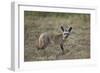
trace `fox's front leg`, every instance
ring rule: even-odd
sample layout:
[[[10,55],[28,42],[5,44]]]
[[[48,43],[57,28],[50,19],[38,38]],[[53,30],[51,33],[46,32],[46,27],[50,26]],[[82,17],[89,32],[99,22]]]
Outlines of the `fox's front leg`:
[[[64,51],[63,44],[60,44],[60,47],[62,51],[62,54],[64,54]]]

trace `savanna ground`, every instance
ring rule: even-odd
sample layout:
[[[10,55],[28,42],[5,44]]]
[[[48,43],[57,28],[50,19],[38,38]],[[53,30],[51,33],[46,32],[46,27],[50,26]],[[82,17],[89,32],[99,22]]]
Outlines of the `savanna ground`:
[[[68,13],[61,13],[45,12],[40,12],[28,11],[24,11],[24,60],[25,62],[29,61],[33,61],[48,60],[56,60],[73,59],[85,59],[90,58],[90,15],[88,14],[84,14]],[[37,50],[36,46],[35,48],[36,39],[37,41],[41,33],[46,32],[54,32],[55,34],[57,33],[61,33],[61,31],[60,27],[63,23],[65,27],[66,26],[71,26],[73,28],[71,34],[68,38],[64,44],[64,48],[65,54],[62,55],[61,52],[62,52],[59,46],[59,45],[50,46],[45,49],[41,50]]]

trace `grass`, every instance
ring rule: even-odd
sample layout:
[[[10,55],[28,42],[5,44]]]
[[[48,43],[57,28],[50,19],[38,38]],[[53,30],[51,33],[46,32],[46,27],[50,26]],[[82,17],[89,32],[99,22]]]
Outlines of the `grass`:
[[[25,62],[30,61],[34,61],[51,60],[56,60],[73,59],[83,59],[90,58],[90,15],[88,14],[83,14],[67,13],[61,13],[45,12],[41,12],[29,11],[25,11],[24,14],[24,60]],[[59,46],[60,45],[56,45],[50,46],[43,50],[37,50],[36,46],[35,48],[36,39],[37,41],[41,33],[46,32],[62,33],[61,32],[60,26],[63,24],[65,26],[71,26],[73,28],[71,34],[68,38],[64,44],[65,54],[63,55],[60,53],[62,52]]]

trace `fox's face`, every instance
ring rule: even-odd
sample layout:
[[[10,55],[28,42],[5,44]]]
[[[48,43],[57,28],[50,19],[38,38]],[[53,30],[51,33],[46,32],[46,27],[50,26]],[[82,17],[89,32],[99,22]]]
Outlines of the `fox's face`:
[[[62,26],[61,27],[61,28],[63,32],[62,35],[63,33],[63,39],[66,39],[69,35],[72,29],[72,27],[68,28],[63,29],[65,28]]]

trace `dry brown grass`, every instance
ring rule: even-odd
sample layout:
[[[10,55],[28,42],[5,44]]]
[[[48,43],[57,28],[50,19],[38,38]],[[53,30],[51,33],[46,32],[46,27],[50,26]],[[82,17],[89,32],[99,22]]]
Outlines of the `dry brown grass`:
[[[35,12],[25,11],[24,16],[24,31],[25,29],[24,36],[24,61],[32,61],[49,60],[55,60],[72,59],[83,59],[90,58],[90,15],[88,14],[82,14],[66,13],[67,14],[61,13],[51,13],[39,12]],[[35,45],[36,41],[39,37],[41,33],[45,32],[49,31],[47,32],[61,33],[61,29],[59,27],[62,25],[60,24],[64,24],[65,26],[69,25],[69,26],[73,27],[72,32],[68,39],[67,38],[65,45],[64,43],[65,54],[63,55],[61,54],[61,50],[59,46],[60,45],[56,45],[50,46],[43,50],[37,50],[37,48],[35,48]]]

